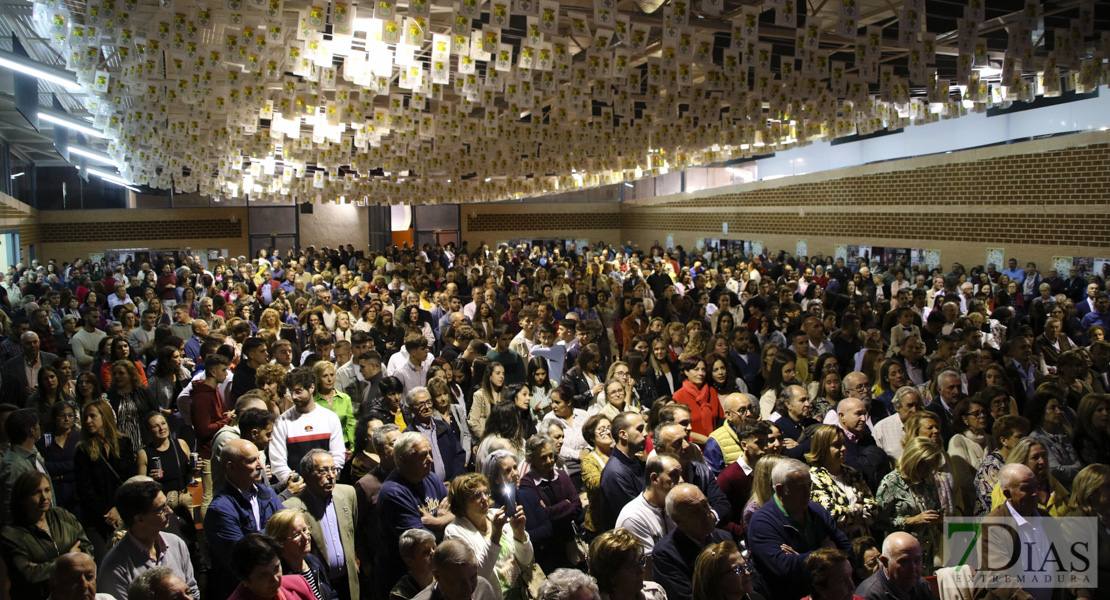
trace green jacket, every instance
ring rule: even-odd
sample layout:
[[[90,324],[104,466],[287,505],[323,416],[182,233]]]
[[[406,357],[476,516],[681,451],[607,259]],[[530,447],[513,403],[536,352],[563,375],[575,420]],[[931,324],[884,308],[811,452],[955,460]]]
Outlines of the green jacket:
[[[79,543],[80,550],[91,555],[94,548],[86,536],[82,527],[71,513],[64,509],[55,507],[50,509],[46,514],[49,535],[32,524],[20,524],[5,526],[0,532],[0,551],[3,555],[11,582],[11,598],[44,598],[49,596],[50,567],[58,557],[69,552],[75,543]]]

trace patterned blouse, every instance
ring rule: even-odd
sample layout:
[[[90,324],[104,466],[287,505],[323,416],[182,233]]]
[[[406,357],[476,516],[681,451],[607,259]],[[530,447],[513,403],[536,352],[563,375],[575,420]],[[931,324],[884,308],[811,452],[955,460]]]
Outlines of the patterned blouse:
[[[603,520],[602,515],[602,493],[600,481],[601,475],[608,458],[595,449],[581,462],[582,472],[582,481],[587,495],[588,503],[584,524],[586,529],[593,532],[600,533],[598,528]]]
[[[885,476],[879,486],[876,499],[879,508],[878,523],[884,530],[884,536],[895,531],[907,531],[920,541],[923,554],[923,574],[930,577],[935,571],[935,559],[941,556],[941,538],[940,523],[929,525],[906,525],[906,520],[927,510],[941,511],[943,509],[934,478],[928,478],[917,484],[912,484],[901,476],[896,469]]]
[[[986,456],[979,467],[975,476],[974,485],[976,494],[975,515],[985,516],[991,511],[991,497],[992,491],[997,481],[997,475],[1003,466],[1005,461],[999,452],[995,451]]]
[[[877,511],[876,501],[864,477],[857,471],[847,466],[842,466],[842,477],[839,483],[825,467],[811,465],[810,470],[812,483],[811,500],[825,507],[836,521],[839,528],[850,539],[865,535],[870,535],[869,528]],[[850,488],[855,498],[850,498],[844,487]]]

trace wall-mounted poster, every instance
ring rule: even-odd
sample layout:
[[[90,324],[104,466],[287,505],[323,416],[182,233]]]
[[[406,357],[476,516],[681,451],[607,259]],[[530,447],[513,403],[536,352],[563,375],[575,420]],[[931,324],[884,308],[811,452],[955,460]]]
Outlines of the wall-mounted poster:
[[[924,256],[925,250],[917,248],[910,249],[910,256],[911,266],[920,266],[924,264]]]
[[[1058,274],[1063,273],[1069,273],[1071,268],[1074,263],[1074,258],[1070,256],[1053,256],[1052,261],[1052,266],[1056,269]]]
[[[1073,265],[1077,268],[1079,276],[1088,277],[1093,272],[1095,259],[1092,257],[1074,257],[1074,261]],[[1058,276],[1065,277],[1069,276],[1065,273],[1062,273],[1058,271]],[[1100,275],[1102,273],[1096,273]]]
[[[757,255],[761,255],[763,252],[763,241],[752,241],[752,252]]]
[[[848,246],[843,244],[839,244],[835,246],[834,259],[843,259],[847,261]]]
[[[796,251],[795,256],[799,258],[804,256],[808,256],[808,244],[806,239],[798,239],[796,243]]]
[[[987,248],[987,255],[985,265],[993,264],[998,272],[1002,271],[1005,264],[1004,255],[1004,249],[1000,248]]]
[[[1110,276],[1110,258],[1095,258],[1093,261],[1092,272],[1097,275],[1102,276],[1105,280],[1107,276]],[[1060,273],[1058,274],[1062,277],[1066,277],[1066,274]]]
[[[941,261],[941,251],[938,249],[925,249],[925,265],[931,269],[939,268]]]

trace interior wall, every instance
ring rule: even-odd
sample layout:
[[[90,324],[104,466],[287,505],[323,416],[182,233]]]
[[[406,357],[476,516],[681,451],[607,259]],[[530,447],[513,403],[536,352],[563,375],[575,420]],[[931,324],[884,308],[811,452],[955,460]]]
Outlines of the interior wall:
[[[4,193],[0,193],[0,230],[18,229],[20,234],[20,262],[28,263],[30,258],[29,245],[35,245],[36,257],[41,259],[43,255],[40,243],[39,211]]]
[[[89,254],[119,248],[180,249],[205,250],[210,248],[227,249],[229,256],[249,255],[249,241],[246,224],[247,208],[223,207],[219,209],[141,209],[62,211],[42,211],[37,214],[42,241],[35,252],[40,259],[72,262],[77,257],[87,258]]]
[[[369,235],[369,216],[366,208],[351,204],[330,202],[314,204],[312,214],[299,214],[301,248],[312,245],[318,248],[326,246],[332,248],[342,245],[350,244],[357,250],[367,251]]]
[[[603,241],[617,246],[622,238],[620,223],[620,208],[618,203],[567,203],[549,202],[535,203],[503,202],[499,203],[469,204],[461,206],[461,239],[466,242],[471,251],[484,243],[493,248],[498,243],[514,238],[553,238],[586,239],[591,243]]]
[[[795,252],[798,239],[806,239],[809,254],[833,255],[837,244],[940,249],[942,266],[957,262],[970,266],[985,264],[987,248],[1004,248],[1006,259],[1017,258],[1022,265],[1031,260],[1046,270],[1054,255],[1110,258],[1110,132],[1099,131],[842,169],[621,204],[622,236],[644,249],[672,233],[675,243],[691,249],[699,237],[762,241],[765,248]],[[728,223],[728,235],[722,235],[722,223]]]

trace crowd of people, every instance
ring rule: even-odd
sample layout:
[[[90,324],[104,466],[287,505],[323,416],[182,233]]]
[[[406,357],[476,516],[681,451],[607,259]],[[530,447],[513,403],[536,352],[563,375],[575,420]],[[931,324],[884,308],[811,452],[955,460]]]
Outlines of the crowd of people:
[[[7,597],[68,599],[499,600],[741,600],[921,600],[977,596],[983,589],[959,589],[943,559],[945,517],[1004,516],[1023,524],[1073,515],[1098,519],[1100,588],[1070,587],[1055,594],[1102,599],[1110,585],[1110,309],[1103,274],[1039,272],[1035,264],[942,269],[870,261],[661,248],[647,250],[607,246],[396,247],[373,253],[342,247],[204,261],[185,252],[152,259],[19,265],[0,284],[0,544]],[[1045,600],[1054,590],[1021,592]]]

